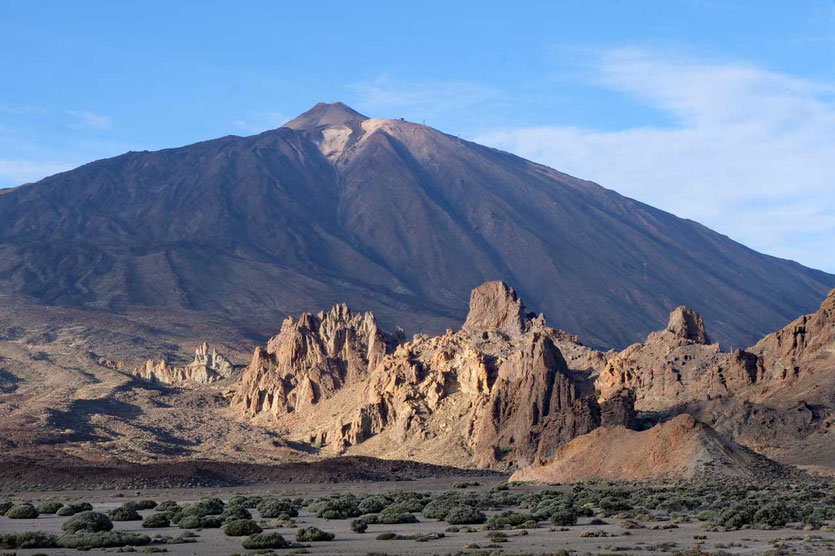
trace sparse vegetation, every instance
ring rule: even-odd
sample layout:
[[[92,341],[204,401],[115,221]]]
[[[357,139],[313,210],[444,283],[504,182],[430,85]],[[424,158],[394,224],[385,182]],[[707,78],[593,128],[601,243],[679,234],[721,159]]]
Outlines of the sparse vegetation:
[[[103,513],[90,511],[85,511],[72,516],[69,520],[63,524],[62,529],[65,533],[88,532],[101,532],[113,530],[113,524],[110,518]]]
[[[486,522],[486,515],[482,512],[470,506],[461,505],[451,508],[445,519],[449,523],[453,525],[480,524]]]
[[[142,520],[142,516],[137,511],[133,505],[126,504],[113,510],[109,514],[112,521],[138,521]]]
[[[221,529],[228,536],[246,536],[253,535],[263,532],[262,528],[254,521],[250,519],[238,519],[224,524]]]
[[[250,536],[243,540],[242,547],[248,550],[256,550],[279,549],[290,547],[289,545],[282,535],[272,532],[261,533]]]
[[[287,519],[298,516],[298,511],[289,500],[282,500],[271,498],[260,500],[256,508],[260,516],[265,519],[274,518]]]
[[[56,546],[56,536],[40,532],[21,532],[23,533],[0,534],[0,548],[5,549],[31,549],[52,548]]]
[[[130,546],[143,546],[148,544],[152,541],[149,536],[141,534],[117,531],[109,531],[105,532],[83,532],[71,533],[60,536],[56,541],[56,547],[86,550],[97,548],[110,548]]]
[[[320,542],[333,540],[335,537],[334,533],[324,531],[316,527],[307,527],[299,530],[297,534],[297,542]]]
[[[49,502],[44,502],[38,505],[36,508],[39,514],[44,514],[46,515],[55,514],[64,506],[63,503],[55,501],[47,501]]]
[[[39,513],[33,505],[29,504],[18,504],[6,511],[5,516],[11,519],[34,519],[38,517]]]
[[[144,519],[142,523],[142,527],[147,528],[164,528],[170,526],[170,520],[165,514],[161,513],[156,513]]]

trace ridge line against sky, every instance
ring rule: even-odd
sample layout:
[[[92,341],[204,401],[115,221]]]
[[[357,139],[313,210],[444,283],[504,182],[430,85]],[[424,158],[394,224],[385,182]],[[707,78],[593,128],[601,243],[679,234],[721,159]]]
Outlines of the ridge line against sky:
[[[31,5],[0,0],[0,71],[16,78],[0,92],[0,187],[13,186],[121,152],[178,146],[228,134],[247,135],[279,126],[317,102],[340,100],[369,116],[405,118],[534,160],[707,226],[757,250],[835,273],[835,187],[831,187],[835,146],[835,3],[828,0],[781,3],[678,1],[599,2],[590,10],[587,3],[541,4],[510,12],[491,2],[405,8],[370,2],[353,11],[333,2],[317,10],[255,2],[230,15],[219,9],[195,10],[200,4],[150,2],[141,10],[92,2],[67,5],[49,2]]]

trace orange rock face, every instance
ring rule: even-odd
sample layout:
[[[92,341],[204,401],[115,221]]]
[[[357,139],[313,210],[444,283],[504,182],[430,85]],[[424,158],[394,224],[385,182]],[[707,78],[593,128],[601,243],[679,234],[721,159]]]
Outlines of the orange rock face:
[[[592,395],[588,375],[606,361],[602,356],[576,342],[573,337],[545,326],[544,319],[528,313],[513,289],[500,282],[489,282],[472,291],[470,313],[462,330],[435,337],[416,335],[410,342],[381,333],[371,314],[355,315],[342,305],[318,316],[304,315],[297,321],[288,319],[266,348],[258,348],[249,367],[244,372],[231,406],[246,415],[274,417],[276,425],[295,439],[327,452],[386,455],[498,468],[525,465],[552,453],[558,445],[601,425],[601,409]],[[580,368],[570,369],[558,345],[570,352]]]

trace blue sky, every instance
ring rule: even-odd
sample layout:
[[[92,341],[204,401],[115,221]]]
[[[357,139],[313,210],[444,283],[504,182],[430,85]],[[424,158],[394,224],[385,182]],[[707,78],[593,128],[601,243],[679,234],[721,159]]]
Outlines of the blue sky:
[[[170,147],[229,134],[247,135],[278,126],[319,101],[341,100],[368,115],[410,119],[536,160],[709,226],[760,251],[835,272],[835,4],[832,0],[760,1],[707,0],[532,2],[509,8],[507,2],[320,2],[305,8],[298,2],[61,2],[0,0],[0,188],[20,184],[93,160],[127,151]]]

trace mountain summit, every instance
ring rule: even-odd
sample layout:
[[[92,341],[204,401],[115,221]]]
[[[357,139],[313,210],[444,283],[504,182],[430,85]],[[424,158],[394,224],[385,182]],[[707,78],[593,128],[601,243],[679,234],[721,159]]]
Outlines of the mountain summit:
[[[488,280],[505,280],[553,324],[599,346],[625,346],[664,326],[671,310],[681,304],[699,310],[716,341],[744,346],[802,313],[813,311],[835,282],[835,276],[755,252],[692,221],[684,220],[588,182],[508,154],[402,120],[367,118],[341,103],[320,104],[280,128],[249,137],[227,137],[154,152],[133,152],[93,163],[0,194],[0,288],[22,302],[119,312],[137,309],[165,316],[165,321],[188,325],[205,317],[219,318],[230,327],[266,335],[284,317],[345,301],[358,310],[373,310],[384,326],[399,324],[433,333],[464,321],[471,288]]]

